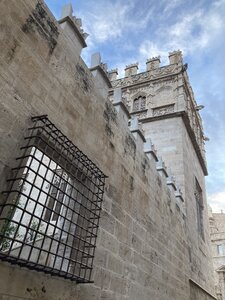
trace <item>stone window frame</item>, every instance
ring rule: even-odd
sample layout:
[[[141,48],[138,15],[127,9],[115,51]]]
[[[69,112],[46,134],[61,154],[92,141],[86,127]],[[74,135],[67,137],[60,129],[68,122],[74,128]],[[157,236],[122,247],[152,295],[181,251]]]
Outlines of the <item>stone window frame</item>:
[[[140,95],[134,99],[133,102],[133,112],[136,112],[146,110],[146,96],[144,95]]]

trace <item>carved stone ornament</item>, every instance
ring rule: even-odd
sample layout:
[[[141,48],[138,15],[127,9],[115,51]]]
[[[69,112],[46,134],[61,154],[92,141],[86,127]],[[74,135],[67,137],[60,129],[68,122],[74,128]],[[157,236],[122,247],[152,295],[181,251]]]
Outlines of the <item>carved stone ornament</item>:
[[[153,110],[153,115],[154,117],[159,116],[165,115],[171,113],[175,112],[174,111],[174,104],[170,105],[168,105],[163,107],[155,108]]]
[[[146,118],[147,116],[147,111],[141,111],[143,112],[138,112],[134,114],[138,119]]]
[[[153,79],[164,76],[172,74],[177,71],[177,67],[173,65],[169,65],[167,66],[166,66],[156,69],[153,71],[144,72],[136,75],[134,75],[128,78],[124,78],[113,81],[112,80],[112,84],[113,88],[121,86],[125,86],[134,84],[138,83],[142,81],[146,81],[148,79]]]

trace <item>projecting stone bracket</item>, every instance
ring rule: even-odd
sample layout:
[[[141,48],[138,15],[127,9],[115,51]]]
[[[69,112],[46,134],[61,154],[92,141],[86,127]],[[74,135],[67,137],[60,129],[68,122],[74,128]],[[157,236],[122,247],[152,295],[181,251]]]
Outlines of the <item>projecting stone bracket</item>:
[[[144,151],[148,157],[148,158],[152,159],[156,162],[158,161],[157,152],[154,145],[151,140],[150,138],[147,138],[145,143],[144,144]]]
[[[178,187],[176,187],[175,195],[176,199],[176,205],[178,209],[179,210],[180,210],[183,216],[184,219],[186,216],[186,211],[184,205],[184,201],[182,192],[180,188]]]
[[[123,100],[122,96],[122,92],[121,88],[118,88],[114,90],[113,101],[114,102],[112,102],[117,112],[126,123],[127,125],[130,118],[130,114],[128,109],[126,105]]]
[[[137,117],[134,117],[130,122],[130,130],[136,140],[137,147],[143,151],[144,145],[144,144],[146,141],[144,135],[144,133],[142,129],[140,123],[139,125]]]
[[[175,177],[173,175],[169,175],[167,178],[167,184],[171,191],[175,192],[176,190],[176,186]]]
[[[167,169],[163,160],[161,159],[163,158],[159,158],[159,159],[156,164],[156,166],[157,172],[158,170],[161,176],[163,175],[167,178],[168,176]]]
[[[107,65],[102,63],[100,53],[96,53],[91,56],[91,66],[90,70],[95,79],[95,84],[102,96],[107,97],[108,95],[109,88],[113,88],[112,87],[111,83],[108,77],[107,69]]]

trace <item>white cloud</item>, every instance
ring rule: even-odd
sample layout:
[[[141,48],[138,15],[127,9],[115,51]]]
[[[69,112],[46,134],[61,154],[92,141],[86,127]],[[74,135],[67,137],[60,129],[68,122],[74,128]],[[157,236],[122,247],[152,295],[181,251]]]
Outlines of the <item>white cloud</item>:
[[[222,209],[225,213],[225,190],[220,192],[219,192],[208,196],[208,202],[210,206],[211,207],[213,212],[216,213],[221,212]]]
[[[97,43],[102,43],[122,36],[122,32],[126,27],[126,22],[129,21],[129,13],[134,5],[133,1],[126,1],[125,5],[121,0],[112,2],[108,1],[100,1],[96,2],[91,11],[84,13],[86,14],[78,13],[81,15],[84,24],[87,29],[88,33],[90,34],[90,38],[94,40],[96,44]]]
[[[166,2],[164,4],[163,14],[165,14],[166,12],[167,15],[172,12],[173,12],[173,10],[179,6],[179,5],[183,3],[183,0],[172,0],[168,1],[166,0]]]
[[[200,56],[200,52],[208,47],[217,39],[220,34],[222,34],[225,27],[225,24],[223,14],[221,11],[221,5],[224,6],[225,2],[220,1],[222,4],[213,5],[209,11],[205,12],[201,9],[196,10],[194,13],[192,12],[187,13],[179,18],[176,22],[166,27],[164,23],[158,28],[157,33],[157,39],[153,40],[147,40],[143,42],[139,49],[140,55],[145,56],[150,56],[161,55],[163,61],[165,61],[169,51],[181,49],[185,55],[189,54],[198,53]],[[176,5],[176,0],[174,2]],[[158,51],[158,54],[155,52]]]
[[[139,49],[140,56],[144,58],[145,59],[151,58],[156,56],[160,56],[161,58],[161,62],[164,64],[168,63],[167,62],[167,58],[169,49],[158,47],[160,46],[156,43],[147,40],[143,42]],[[141,59],[142,61],[142,58]]]
[[[90,10],[84,12],[79,10],[76,14],[82,18],[85,30],[89,35],[87,42],[90,49],[94,45],[100,45],[108,42],[113,44],[113,40],[114,41],[119,38],[124,39],[124,46],[122,41],[123,47],[126,47],[127,42],[124,37],[129,31],[129,40],[134,32],[145,30],[149,24],[149,21],[153,19],[154,15],[154,6],[150,6],[145,9],[137,9],[136,8],[137,3],[140,8],[139,4],[134,0],[125,0],[107,1],[99,0],[92,5]]]
[[[100,12],[96,15],[97,14],[92,14],[91,19],[91,26],[90,30],[91,30],[97,42],[104,42],[109,39],[113,39],[121,36],[125,24],[126,16],[130,8],[129,5],[122,5],[118,3],[112,4],[113,3],[108,3],[105,7],[104,5],[104,10],[98,11]]]

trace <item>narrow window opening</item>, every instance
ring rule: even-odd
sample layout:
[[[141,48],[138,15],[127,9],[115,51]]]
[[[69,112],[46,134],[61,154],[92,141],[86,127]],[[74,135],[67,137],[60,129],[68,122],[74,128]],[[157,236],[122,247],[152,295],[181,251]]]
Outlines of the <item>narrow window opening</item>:
[[[147,109],[146,108],[146,97],[144,96],[139,96],[139,97],[134,99],[133,104],[133,111],[138,111]]]
[[[203,211],[204,207],[203,204],[203,197],[202,190],[196,178],[195,185],[195,198],[196,202],[197,218],[197,225],[198,231],[202,239],[204,240],[204,228]]]

